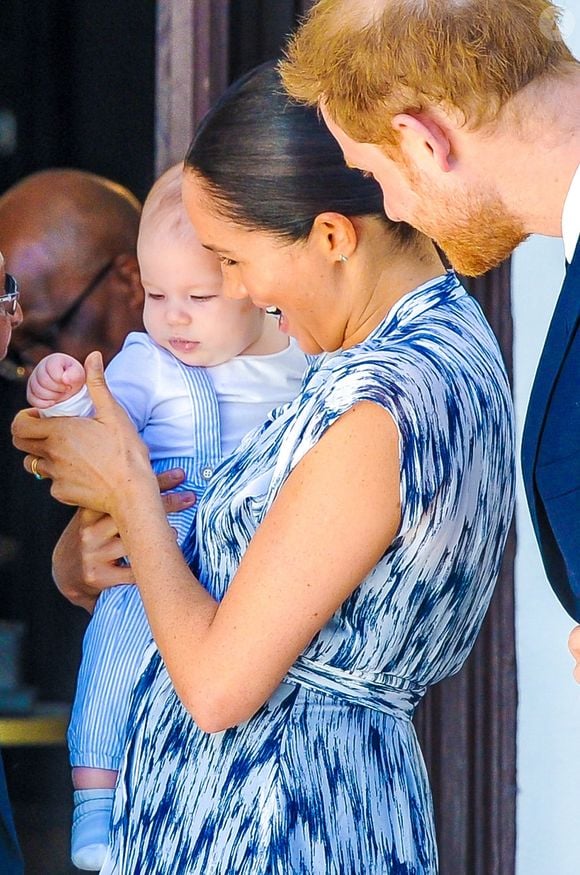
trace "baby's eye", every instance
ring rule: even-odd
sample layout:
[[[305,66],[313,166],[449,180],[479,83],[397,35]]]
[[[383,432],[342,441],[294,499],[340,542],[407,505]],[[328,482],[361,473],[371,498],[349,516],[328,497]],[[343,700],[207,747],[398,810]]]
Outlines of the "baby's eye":
[[[147,298],[154,301],[160,301],[164,300],[165,295],[161,294],[157,294],[149,292],[147,294]]]
[[[203,301],[208,301],[213,299],[217,296],[213,295],[202,296],[196,295],[190,295],[190,300],[198,301],[205,302]]]

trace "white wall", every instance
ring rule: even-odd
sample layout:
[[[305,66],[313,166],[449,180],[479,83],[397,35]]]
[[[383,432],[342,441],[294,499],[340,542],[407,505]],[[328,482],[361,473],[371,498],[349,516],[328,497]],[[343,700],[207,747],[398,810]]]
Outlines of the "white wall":
[[[517,875],[580,875],[580,688],[571,677],[572,659],[567,648],[567,637],[574,623],[559,605],[545,577],[530,521],[520,476],[517,513],[518,547],[516,559],[516,612],[519,706],[518,731],[518,776]],[[514,359],[516,412],[520,436],[535,370],[563,275],[563,248],[560,240],[533,238],[515,253],[513,267],[513,306],[515,337]]]
[[[545,577],[531,526],[520,477],[517,514],[518,548],[516,559],[516,617],[519,697],[518,746],[517,875],[580,875],[580,688],[571,677],[572,659],[567,649],[567,637],[574,624],[557,602]],[[535,370],[558,293],[564,270],[562,241],[537,237],[527,242],[515,253],[513,265],[513,308],[515,337],[514,360],[516,412],[520,436]],[[580,58],[580,0],[559,0],[564,11],[563,32],[574,53]]]

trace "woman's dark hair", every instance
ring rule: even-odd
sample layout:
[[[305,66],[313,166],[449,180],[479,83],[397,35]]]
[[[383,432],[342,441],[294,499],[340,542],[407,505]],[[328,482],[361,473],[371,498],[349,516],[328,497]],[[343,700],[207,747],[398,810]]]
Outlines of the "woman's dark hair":
[[[200,175],[216,204],[221,216],[256,230],[266,231],[295,241],[307,238],[317,215],[330,210],[349,217],[372,216],[381,218],[392,231],[395,242],[404,245],[414,239],[417,233],[408,224],[391,222],[385,214],[381,189],[375,181],[346,166],[341,150],[315,109],[295,103],[285,93],[274,62],[267,62],[235,81],[204,117],[185,158],[185,167]]]

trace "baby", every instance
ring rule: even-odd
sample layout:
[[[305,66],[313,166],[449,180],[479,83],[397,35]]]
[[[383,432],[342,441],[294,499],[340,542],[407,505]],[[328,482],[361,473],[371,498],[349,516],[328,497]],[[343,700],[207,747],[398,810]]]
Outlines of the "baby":
[[[299,348],[278,330],[277,319],[244,300],[231,300],[223,296],[220,264],[215,256],[201,246],[181,204],[181,164],[166,172],[154,185],[144,205],[138,237],[137,251],[145,297],[143,319],[146,333],[132,333],[106,371],[108,386],[127,412],[149,449],[153,468],[157,473],[180,466],[186,478],[180,488],[194,491],[199,499],[221,458],[231,452],[249,430],[263,422],[272,408],[296,397],[307,362]],[[86,634],[68,737],[75,801],[72,832],[72,861],[80,869],[99,870],[105,855],[114,787],[123,752],[130,697],[151,635],[137,587],[122,585],[101,593]],[[45,358],[32,373],[28,385],[28,401],[45,415],[91,415],[92,408],[81,363],[58,352]],[[193,525],[196,505],[169,516],[187,560],[191,562],[194,540],[186,537]]]

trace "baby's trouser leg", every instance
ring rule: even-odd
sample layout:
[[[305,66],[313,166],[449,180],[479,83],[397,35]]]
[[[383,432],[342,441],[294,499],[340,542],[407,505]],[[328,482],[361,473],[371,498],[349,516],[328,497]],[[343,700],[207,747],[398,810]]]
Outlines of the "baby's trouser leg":
[[[101,769],[118,770],[123,755],[130,701],[146,648],[151,640],[151,633],[137,586],[122,585],[103,592],[99,598],[83,642],[83,653],[67,738],[72,766],[85,766]]]
[[[78,868],[98,871],[105,856],[114,790],[114,783],[124,750],[130,701],[145,651],[152,637],[137,587],[127,585],[108,590],[100,596],[83,642],[83,654],[68,734],[68,739],[75,791],[75,807],[72,832],[72,860]]]

